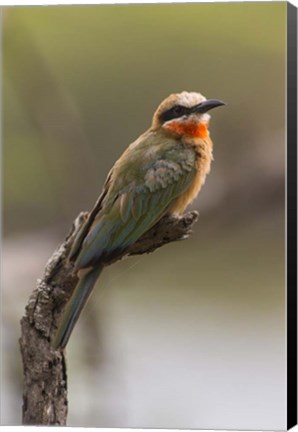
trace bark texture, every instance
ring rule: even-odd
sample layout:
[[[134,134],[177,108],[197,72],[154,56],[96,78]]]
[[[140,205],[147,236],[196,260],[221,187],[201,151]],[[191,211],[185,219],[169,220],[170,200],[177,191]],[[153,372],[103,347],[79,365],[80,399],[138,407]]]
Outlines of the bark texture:
[[[72,271],[72,264],[67,261],[68,253],[79,229],[87,216],[87,213],[81,213],[74,222],[69,234],[64,241],[57,249],[49,260],[45,268],[44,275],[37,281],[37,285],[30,297],[26,307],[25,314],[21,320],[21,333],[20,344],[23,366],[23,425],[66,425],[68,407],[67,394],[67,372],[65,355],[64,351],[54,351],[50,343],[52,337],[57,329],[60,316],[74,289],[78,280],[76,275]],[[109,265],[125,256],[149,253],[166,244],[174,241],[186,239],[192,231],[192,227],[198,218],[198,213],[194,211],[177,218],[168,215],[163,218],[133,245],[105,265]]]

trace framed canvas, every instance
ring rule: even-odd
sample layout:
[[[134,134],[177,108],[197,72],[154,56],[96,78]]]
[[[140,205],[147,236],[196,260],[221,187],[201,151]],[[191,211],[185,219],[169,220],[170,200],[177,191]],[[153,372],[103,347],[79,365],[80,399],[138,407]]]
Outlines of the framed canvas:
[[[253,430],[285,430],[297,424],[297,9],[289,2],[261,2],[20,6],[2,8],[3,243],[2,266],[2,366],[1,426],[34,425],[136,428]]]

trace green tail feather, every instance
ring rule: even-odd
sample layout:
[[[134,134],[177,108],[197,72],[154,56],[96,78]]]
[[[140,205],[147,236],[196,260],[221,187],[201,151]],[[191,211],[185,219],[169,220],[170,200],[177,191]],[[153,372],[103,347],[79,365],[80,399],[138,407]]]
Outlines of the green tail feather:
[[[67,344],[74,327],[83,309],[102,270],[104,266],[99,266],[92,269],[81,278],[78,283],[70,299],[62,316],[61,322],[55,335],[52,341],[52,345],[54,349],[64,349]]]

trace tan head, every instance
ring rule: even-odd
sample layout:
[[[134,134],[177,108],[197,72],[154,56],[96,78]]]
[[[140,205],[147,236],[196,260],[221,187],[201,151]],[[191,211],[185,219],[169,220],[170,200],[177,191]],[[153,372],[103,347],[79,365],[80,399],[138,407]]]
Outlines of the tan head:
[[[208,124],[210,119],[210,115],[206,113],[213,108],[224,105],[224,103],[218,100],[207,100],[204,96],[199,93],[193,92],[185,92],[172,94],[161,103],[157,109],[153,117],[152,126],[154,128],[161,128],[168,133],[180,136],[188,136],[191,138],[205,138],[208,134]]]

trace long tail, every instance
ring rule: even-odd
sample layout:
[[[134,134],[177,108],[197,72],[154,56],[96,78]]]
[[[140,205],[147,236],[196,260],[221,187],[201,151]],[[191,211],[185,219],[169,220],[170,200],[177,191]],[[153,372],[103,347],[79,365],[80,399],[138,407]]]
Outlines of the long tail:
[[[86,303],[91,293],[95,283],[101,272],[104,266],[98,266],[92,269],[81,278],[78,283],[63,313],[62,317],[61,322],[55,335],[52,341],[52,345],[54,349],[64,349],[69,339],[75,325],[80,315],[82,310]]]

